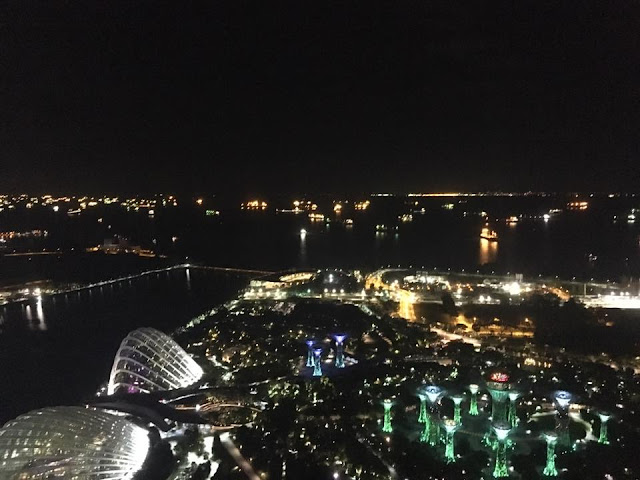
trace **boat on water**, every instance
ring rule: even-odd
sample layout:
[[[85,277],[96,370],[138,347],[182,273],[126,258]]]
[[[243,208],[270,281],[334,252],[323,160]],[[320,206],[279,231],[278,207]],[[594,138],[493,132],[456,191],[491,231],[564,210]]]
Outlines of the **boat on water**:
[[[496,232],[488,227],[489,226],[485,226],[482,230],[480,236],[482,238],[491,241],[498,241],[498,236]]]

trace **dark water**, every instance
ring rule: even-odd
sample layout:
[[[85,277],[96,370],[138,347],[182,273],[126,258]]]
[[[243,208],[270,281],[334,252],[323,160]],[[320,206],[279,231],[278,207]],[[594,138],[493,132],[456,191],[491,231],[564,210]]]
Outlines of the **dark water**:
[[[229,265],[278,270],[293,267],[325,267],[376,268],[389,265],[422,266],[429,268],[506,273],[516,272],[531,276],[558,276],[567,278],[615,280],[640,276],[640,223],[615,222],[607,215],[579,212],[566,212],[550,219],[524,219],[515,224],[508,224],[504,221],[493,221],[491,225],[499,235],[499,242],[489,242],[478,237],[485,222],[476,215],[464,217],[454,212],[436,212],[424,215],[414,214],[411,223],[385,223],[391,227],[387,232],[376,232],[376,222],[384,222],[376,218],[356,220],[353,226],[337,223],[311,222],[303,216],[254,214],[253,218],[238,218],[211,226],[184,240],[192,242],[187,250],[195,257],[216,265]],[[303,227],[307,233],[303,238],[299,233]]]
[[[165,272],[110,286],[50,297],[29,303],[11,304],[0,308],[0,423],[29,410],[49,405],[72,404],[93,394],[108,377],[113,357],[121,341],[129,331],[141,326],[151,326],[169,332],[197,315],[225,301],[246,284],[246,280],[238,276],[194,269]]]
[[[78,217],[71,218],[33,209],[17,212],[0,212],[0,228],[45,229],[50,233],[44,240],[29,240],[29,245],[5,245],[5,251],[29,247],[80,251],[115,235],[127,237],[134,243],[182,261],[186,259],[217,265],[278,270],[294,267],[327,267],[374,268],[390,265],[416,266],[518,273],[586,279],[612,280],[640,276],[640,196],[584,195],[578,198],[565,194],[509,197],[361,197],[372,201],[368,209],[356,211],[352,202],[343,202],[341,214],[334,213],[332,199],[318,199],[318,208],[331,222],[311,222],[306,214],[276,213],[275,208],[291,208],[290,200],[269,201],[269,210],[257,212],[241,211],[236,203],[225,208],[212,204],[206,208],[220,208],[220,215],[206,216],[205,209],[195,207],[192,198],[177,208],[158,208],[155,215],[107,207],[88,210]],[[33,258],[33,266],[13,265],[9,257],[0,257],[0,283],[15,278],[17,284],[26,271],[46,271],[45,278],[63,276],[86,277],[89,271],[79,262]],[[478,237],[486,219],[483,211],[499,235],[499,242],[490,244]],[[588,201],[588,210],[570,211],[568,203],[577,200]],[[96,269],[98,276],[113,268],[108,261]],[[504,219],[511,216],[523,216],[517,224],[509,226]],[[403,224],[398,217],[413,213],[413,222]],[[375,232],[378,224],[389,226],[388,232]],[[546,223],[541,216],[557,210]],[[634,223],[626,220],[634,211],[637,219]],[[299,233],[303,227],[308,233],[303,240]],[[353,220],[352,227],[342,222],[347,219]]]

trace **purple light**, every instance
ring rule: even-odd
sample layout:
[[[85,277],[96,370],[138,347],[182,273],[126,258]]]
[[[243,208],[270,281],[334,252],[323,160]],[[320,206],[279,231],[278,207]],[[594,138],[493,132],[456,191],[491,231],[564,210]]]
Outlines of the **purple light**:
[[[321,348],[317,348],[313,350],[314,355],[316,356],[320,356],[322,354],[322,350]]]
[[[334,338],[337,344],[341,344],[343,343],[347,336],[343,334],[339,334],[341,335],[334,335]]]
[[[306,340],[305,342],[306,344],[309,348],[313,346],[315,342],[314,341],[314,340],[309,339],[311,340]]]

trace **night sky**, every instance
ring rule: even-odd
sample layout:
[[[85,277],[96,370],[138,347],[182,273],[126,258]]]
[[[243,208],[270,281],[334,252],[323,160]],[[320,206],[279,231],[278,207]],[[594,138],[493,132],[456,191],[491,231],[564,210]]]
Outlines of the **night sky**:
[[[123,192],[188,191],[265,193],[481,190],[640,190],[640,2],[623,0],[549,1],[305,1],[285,2],[229,0],[205,2],[17,0],[0,9],[0,191],[95,193]]]

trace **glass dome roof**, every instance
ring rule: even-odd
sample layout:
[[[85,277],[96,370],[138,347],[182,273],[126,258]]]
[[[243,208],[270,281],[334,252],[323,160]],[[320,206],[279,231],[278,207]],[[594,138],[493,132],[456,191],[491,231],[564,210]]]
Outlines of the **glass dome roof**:
[[[27,413],[9,422],[0,429],[0,478],[8,480],[54,479],[117,480],[130,479],[141,467],[147,455],[149,447],[148,431],[121,417],[102,410],[79,407],[53,407]]]
[[[111,372],[108,387],[108,395],[123,391],[129,393],[160,391],[186,387],[198,381],[203,373],[202,368],[169,336],[152,328],[140,328],[129,333],[122,342],[115,358]]]

